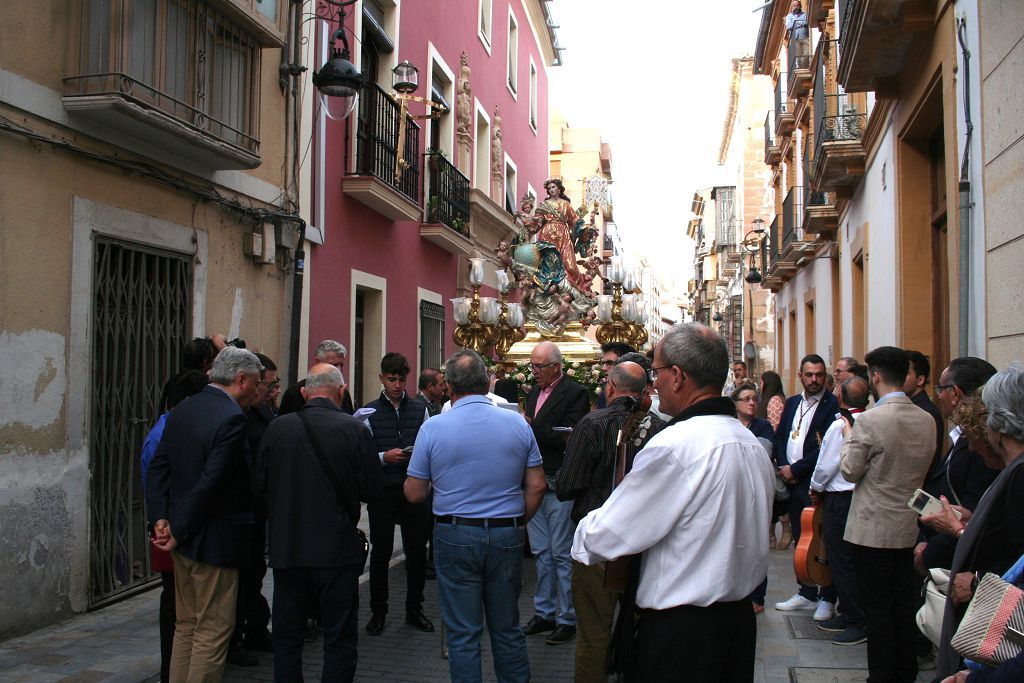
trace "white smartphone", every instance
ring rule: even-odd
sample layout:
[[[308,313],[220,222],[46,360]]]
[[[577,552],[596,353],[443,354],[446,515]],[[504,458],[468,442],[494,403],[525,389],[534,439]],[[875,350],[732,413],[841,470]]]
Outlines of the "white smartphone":
[[[564,426],[556,426],[552,427],[552,431],[562,433],[570,433],[573,431],[573,427]]]
[[[921,516],[937,514],[942,511],[942,502],[921,489],[917,489],[911,498],[908,502],[908,506]],[[961,518],[961,513],[954,508],[953,511],[958,520]]]

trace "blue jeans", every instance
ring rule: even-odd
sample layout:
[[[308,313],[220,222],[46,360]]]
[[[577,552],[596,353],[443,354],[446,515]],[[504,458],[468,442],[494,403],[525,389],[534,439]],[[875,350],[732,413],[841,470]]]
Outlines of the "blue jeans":
[[[443,621],[447,631],[450,674],[453,683],[473,683],[482,681],[480,647],[485,615],[490,636],[496,679],[501,682],[526,682],[531,678],[525,638],[519,624],[518,601],[521,589],[523,532],[521,528],[506,527],[493,529],[440,523],[434,527],[434,560]]]
[[[557,620],[558,624],[575,625],[576,617],[572,601],[571,584],[572,563],[571,548],[575,526],[571,520],[572,501],[560,502],[553,491],[548,490],[545,494],[539,510],[528,524],[530,545],[536,559],[537,585],[534,600],[536,615],[548,620]]]
[[[358,565],[321,568],[274,568],[273,625],[272,636],[275,681],[287,682],[302,681],[302,658],[307,610],[310,599],[314,600],[319,610],[323,632],[323,682],[349,682],[354,680],[357,662],[358,579],[362,568]]]

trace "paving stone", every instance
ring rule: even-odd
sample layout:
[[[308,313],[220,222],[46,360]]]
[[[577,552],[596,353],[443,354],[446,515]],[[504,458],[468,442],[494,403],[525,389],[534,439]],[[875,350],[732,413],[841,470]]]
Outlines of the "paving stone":
[[[811,616],[788,615],[784,617],[787,627],[792,638],[798,640],[825,640],[830,641],[835,637],[833,633],[827,632],[818,628],[816,623]]]

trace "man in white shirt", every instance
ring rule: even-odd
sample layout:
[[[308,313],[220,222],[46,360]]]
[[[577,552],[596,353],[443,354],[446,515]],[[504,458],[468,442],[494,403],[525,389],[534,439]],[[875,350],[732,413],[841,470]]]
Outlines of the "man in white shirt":
[[[853,565],[852,546],[843,538],[855,485],[844,478],[840,469],[840,454],[844,440],[843,431],[844,419],[835,420],[825,433],[819,453],[819,457],[810,481],[810,497],[813,504],[823,506],[822,532],[826,552],[842,614],[817,624],[821,630],[836,633],[832,642],[836,645],[855,645],[866,641],[863,612],[861,611],[856,576]],[[863,412],[868,402],[869,390],[867,382],[856,375],[852,375],[839,386],[839,408],[847,411],[855,418]]]
[[[720,336],[703,325],[688,323],[674,326],[657,345],[653,368],[663,410],[677,417],[635,457],[633,468],[602,506],[585,516],[575,532],[572,558],[587,565],[640,553],[644,561],[634,562],[630,585],[636,587],[635,604],[639,609],[635,644],[629,635],[615,645],[619,671],[636,670],[637,680],[678,680],[683,674],[689,680],[751,680],[754,672],[756,622],[747,597],[766,575],[768,559],[767,527],[774,491],[774,471],[762,445],[735,417],[734,404],[720,395],[729,367],[727,346]],[[628,623],[619,625],[617,633],[632,634]],[[620,617],[631,618],[632,609],[622,608]]]

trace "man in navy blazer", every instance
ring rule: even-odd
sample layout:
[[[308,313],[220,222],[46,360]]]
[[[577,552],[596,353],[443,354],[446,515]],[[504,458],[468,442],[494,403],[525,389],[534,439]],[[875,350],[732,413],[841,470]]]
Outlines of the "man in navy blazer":
[[[538,583],[534,599],[535,615],[523,630],[529,636],[551,631],[546,641],[550,645],[562,644],[572,639],[576,631],[576,619],[571,597],[571,548],[575,527],[571,519],[572,501],[560,502],[555,495],[555,481],[563,463],[568,436],[574,426],[589,410],[590,404],[587,389],[562,373],[562,355],[557,345],[545,340],[536,345],[531,353],[531,368],[537,382],[525,400],[525,415],[533,430],[543,461],[544,472],[549,486],[539,509],[527,525],[531,548],[536,557]]]
[[[833,422],[838,411],[838,402],[834,395],[825,389],[826,364],[818,354],[810,354],[801,359],[799,377],[803,391],[787,399],[774,439],[774,453],[781,477],[790,491],[789,511],[794,541],[799,541],[801,530],[800,521],[802,509],[810,505],[809,484],[816,465],[823,436]],[[798,593],[784,602],[776,603],[776,609],[785,611],[802,610],[815,610],[814,620],[826,621],[834,617],[835,589],[830,587],[819,590],[817,586],[800,584]]]
[[[247,421],[244,411],[256,396],[262,365],[253,352],[229,346],[217,355],[210,374],[211,382],[201,392],[183,401],[168,415],[164,434],[149,468],[147,491],[148,514],[154,522],[154,546],[173,552],[177,620],[170,669],[170,680],[221,680],[228,646],[234,628],[239,566],[247,560],[253,519],[251,475],[246,456]]]

